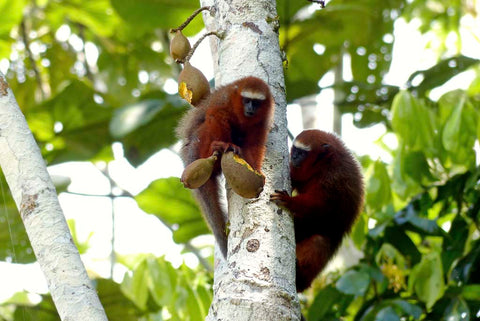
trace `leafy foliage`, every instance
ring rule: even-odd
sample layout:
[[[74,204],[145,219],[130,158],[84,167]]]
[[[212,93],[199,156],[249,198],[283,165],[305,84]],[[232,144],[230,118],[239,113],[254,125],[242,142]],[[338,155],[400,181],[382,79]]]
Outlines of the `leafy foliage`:
[[[173,238],[176,243],[185,243],[199,235],[209,233],[209,230],[202,217],[198,206],[190,192],[183,187],[178,178],[173,177],[168,179],[161,179],[153,182],[142,192],[136,198],[139,205],[145,212],[156,215],[162,221],[173,229]]]

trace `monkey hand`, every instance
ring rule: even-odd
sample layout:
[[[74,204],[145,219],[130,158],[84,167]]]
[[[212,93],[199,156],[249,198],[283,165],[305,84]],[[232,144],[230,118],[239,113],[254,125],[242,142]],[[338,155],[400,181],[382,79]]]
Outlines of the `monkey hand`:
[[[270,201],[275,203],[278,206],[284,208],[286,208],[286,206],[288,202],[291,198],[286,190],[275,190],[275,192],[274,193],[270,195]]]
[[[233,151],[236,155],[241,155],[241,148],[238,146],[232,143],[228,143],[220,141],[213,141],[211,144],[211,150],[214,152],[225,153],[229,151]]]

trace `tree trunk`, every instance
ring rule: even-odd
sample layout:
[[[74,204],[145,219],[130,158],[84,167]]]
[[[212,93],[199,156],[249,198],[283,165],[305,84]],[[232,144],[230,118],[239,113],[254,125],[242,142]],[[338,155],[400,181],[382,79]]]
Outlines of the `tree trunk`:
[[[23,221],[34,252],[47,281],[50,292],[59,314],[62,320],[76,320],[80,321],[91,320],[107,320],[104,310],[83,266],[79,253],[74,244],[62,211],[59,205],[55,188],[46,169],[44,160],[13,95],[3,75],[0,72],[0,166],[3,171]]]
[[[208,31],[220,31],[224,36],[221,40],[211,39],[216,86],[224,85],[246,76],[256,76],[266,81],[270,87],[275,100],[274,123],[268,137],[266,156],[262,170],[266,177],[266,183],[263,191],[258,199],[247,200],[227,190],[229,214],[228,257],[226,262],[220,255],[216,255],[214,290],[214,296],[207,320],[211,321],[216,320],[300,320],[300,311],[295,286],[295,244],[292,218],[286,211],[282,211],[269,201],[269,195],[276,189],[290,189],[288,163],[286,103],[283,67],[277,32],[278,26],[275,0],[203,0],[201,4],[215,7],[216,11],[213,17],[204,12],[204,18]]]

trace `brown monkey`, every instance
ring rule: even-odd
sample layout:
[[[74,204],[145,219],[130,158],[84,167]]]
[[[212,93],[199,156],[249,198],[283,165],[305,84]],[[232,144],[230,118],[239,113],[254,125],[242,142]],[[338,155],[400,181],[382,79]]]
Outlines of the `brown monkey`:
[[[296,276],[297,291],[301,292],[310,286],[312,282],[333,256],[341,244],[343,238],[351,229],[363,206],[364,190],[363,180],[359,164],[351,153],[337,136],[320,130],[305,130],[294,140],[290,157],[290,172],[292,184],[292,189],[297,193],[290,197],[286,191],[277,191],[269,198],[278,205],[287,209],[292,213],[294,220],[297,259]]]
[[[272,95],[267,84],[259,78],[253,77],[247,77],[215,90],[185,115],[177,129],[177,134],[183,141],[181,156],[185,166],[200,158],[207,158],[215,152],[222,153],[231,149],[248,162],[255,170],[260,171],[264,156],[266,141],[274,108]],[[214,235],[224,256],[227,256],[226,215],[220,205],[217,177],[220,173],[220,166],[217,160],[212,176],[204,185],[193,191],[201,206],[204,216]]]

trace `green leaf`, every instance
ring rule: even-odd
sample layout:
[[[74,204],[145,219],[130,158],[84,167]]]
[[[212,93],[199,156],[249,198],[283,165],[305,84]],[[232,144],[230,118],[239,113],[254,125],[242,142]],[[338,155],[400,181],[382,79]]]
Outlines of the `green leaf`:
[[[389,122],[388,117],[391,104],[395,96],[399,91],[400,87],[382,84],[369,84],[364,82],[354,81],[349,82],[344,82],[340,84],[335,84],[333,89],[340,90],[343,94],[339,97],[335,97],[337,106],[342,113],[351,113],[355,115],[354,120],[354,124],[358,127],[362,128],[370,126],[374,124],[382,123],[388,126]]]
[[[128,105],[116,110],[110,123],[110,134],[116,139],[121,138],[132,132],[151,121],[155,116],[162,109],[164,102],[160,100],[145,100],[129,105]]]
[[[385,307],[379,311],[375,318],[375,321],[400,321],[400,318],[396,313],[392,307]]]
[[[443,268],[439,253],[433,252],[423,256],[421,262],[414,267],[409,278],[409,288],[414,290],[420,300],[425,303],[428,310],[434,305],[436,301],[442,297],[445,290],[445,286],[443,276]]]
[[[315,298],[308,311],[308,321],[321,321],[326,319],[333,311],[337,310],[344,311],[343,309],[354,299],[350,295],[346,295],[338,290],[334,286],[330,285],[317,292]]]
[[[462,295],[466,300],[479,301],[480,301],[480,284],[473,284],[469,285],[465,285],[462,289]]]
[[[360,249],[364,243],[365,242],[368,231],[368,224],[367,226],[368,217],[365,215],[360,215],[353,227],[350,236],[356,247]]]
[[[405,260],[401,253],[393,246],[392,245],[388,243],[384,243],[381,247],[376,254],[375,259],[376,265],[380,266],[385,262],[390,262],[394,263],[400,267],[402,269],[405,265]]]
[[[405,313],[409,316],[413,317],[415,321],[416,320],[420,319],[422,312],[423,312],[421,308],[417,305],[413,304],[401,299],[394,299],[391,304]]]
[[[336,283],[336,288],[340,291],[346,294],[354,295],[359,296],[364,295],[368,289],[370,282],[370,277],[368,273],[362,271],[348,270]]]
[[[190,191],[184,188],[180,182],[179,178],[173,177],[171,178],[157,180],[153,182],[143,191],[135,197],[141,209],[156,216],[161,220],[171,226],[177,227],[173,232],[174,240],[180,242],[185,242],[199,235],[210,233],[208,228]]]
[[[192,0],[178,0],[174,1],[168,0],[139,0],[135,1],[123,0],[111,0],[112,6],[122,19],[131,24],[144,29],[161,28],[166,29],[178,27],[181,24],[199,7],[198,1]],[[200,31],[203,22],[200,14],[186,27],[187,34],[191,34]]]
[[[405,258],[405,259],[413,264],[420,262],[421,258],[421,254],[418,249],[416,245],[408,235],[406,234],[404,229],[398,226],[390,226],[385,229],[383,241],[392,244]]]
[[[112,142],[108,130],[108,125],[112,112],[110,106],[100,105],[95,102],[94,97],[97,93],[85,83],[77,80],[73,80],[67,84],[59,94],[35,108],[26,115],[30,127],[39,142],[43,154],[50,164],[74,160],[90,160],[110,148]],[[110,159],[111,155],[103,157],[104,161]],[[54,128],[60,125],[59,129]]]
[[[385,164],[378,160],[371,165],[367,170],[366,174],[367,180],[366,188],[367,192],[366,195],[367,205],[374,210],[380,210],[383,206],[388,204],[391,200],[390,180]]]
[[[173,299],[173,295],[175,291],[176,287],[177,279],[177,273],[174,269],[169,262],[167,262],[162,258],[157,258],[159,259],[149,257],[146,261],[147,263],[149,277],[148,286],[150,291],[156,303],[161,306],[167,305],[171,303]]]
[[[441,61],[434,66],[426,70],[414,72],[408,79],[407,83],[410,87],[418,92],[421,97],[427,91],[443,84],[454,76],[466,70],[475,64],[477,64],[480,60],[475,59],[460,55],[461,56],[446,59]],[[421,82],[415,86],[412,85],[415,79],[421,79]]]
[[[456,90],[443,95],[438,102],[444,125],[442,133],[442,142],[444,147],[449,153],[453,161],[459,164],[464,164],[470,168],[475,166],[475,160],[473,147],[477,136],[478,112],[474,110],[468,100],[466,93],[460,90]]]
[[[401,162],[401,169],[404,175],[409,177],[420,185],[427,185],[436,180],[433,176],[430,171],[430,167],[424,153],[420,151],[414,151],[410,152],[406,151],[403,155]]]
[[[131,105],[125,106],[116,112],[110,124],[110,133],[117,138],[123,143],[126,158],[135,166],[140,165],[156,152],[163,148],[167,148],[174,144],[177,140],[175,133],[175,128],[186,109],[185,105],[177,96],[166,96],[161,99],[147,99]]]
[[[85,254],[90,247],[89,241],[94,234],[93,232],[90,232],[87,237],[86,240],[79,240],[76,225],[76,221],[73,219],[68,219],[67,222],[73,240],[80,254]]]
[[[149,294],[148,287],[148,277],[147,262],[143,260],[136,268],[133,272],[133,276],[126,273],[123,281],[121,285],[121,289],[124,295],[132,301],[141,310],[146,310],[147,306],[147,302]]]
[[[444,239],[442,247],[442,258],[443,266],[445,271],[449,271],[451,266],[453,262],[462,256],[464,252],[465,245],[469,237],[469,227],[465,220],[461,215],[457,215],[453,221],[447,237]]]
[[[471,243],[471,251],[469,252],[457,262],[456,262],[455,266],[451,272],[450,279],[457,283],[464,284],[469,283],[471,279],[475,279],[479,275],[480,271],[480,241],[478,240]]]
[[[10,52],[10,46],[13,42],[13,38],[10,38],[10,33],[12,29],[20,24],[23,16],[24,8],[28,1],[22,0],[0,0],[0,10],[2,23],[1,21],[0,26],[0,58],[4,57],[8,57]]]
[[[400,145],[394,153],[393,168],[393,190],[402,200],[407,201],[410,197],[414,195],[422,192],[422,186],[407,173],[405,172],[406,168],[405,160],[408,156],[409,152],[408,148],[406,146],[405,142],[400,141]]]
[[[137,321],[139,316],[142,312],[135,306],[133,302],[124,295],[121,290],[121,286],[112,280],[102,279],[96,279],[95,281],[99,298],[106,313],[109,321]]]
[[[395,215],[395,221],[398,225],[403,226],[407,229],[422,233],[422,234],[442,236],[447,234],[440,228],[435,220],[431,220],[421,217],[421,213],[416,207],[415,201],[413,201]]]
[[[407,147],[412,150],[423,150],[427,156],[434,155],[436,154],[435,138],[435,123],[433,114],[420,100],[416,98],[410,93],[406,91],[400,91],[395,97],[392,104],[392,118],[391,123],[395,133],[403,139]]]
[[[115,27],[120,23],[119,18],[114,14],[109,0],[70,0],[72,1],[49,2],[47,13],[47,19],[49,20],[50,24],[57,28],[60,24],[65,23],[65,20],[74,22],[85,26],[88,31],[92,31],[93,34],[105,37],[111,36],[116,31]]]

